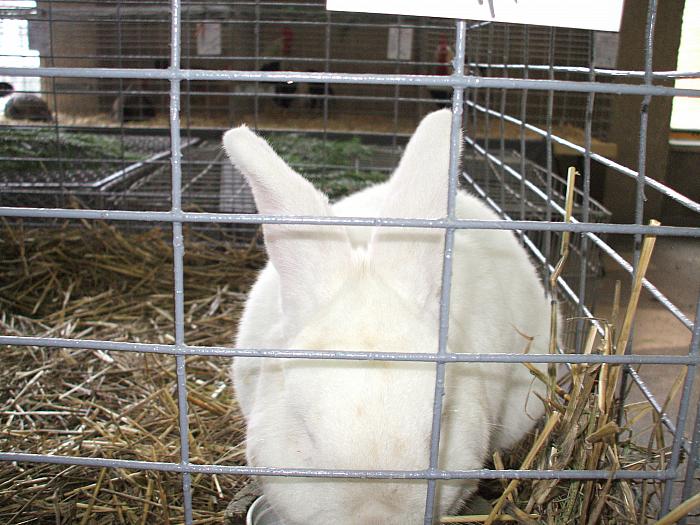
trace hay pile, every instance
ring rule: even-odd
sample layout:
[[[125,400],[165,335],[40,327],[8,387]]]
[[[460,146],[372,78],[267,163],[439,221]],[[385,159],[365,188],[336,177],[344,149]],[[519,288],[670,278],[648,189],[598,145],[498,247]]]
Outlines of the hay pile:
[[[648,471],[666,469],[671,449],[658,415],[649,403],[624,404],[625,393],[620,394],[621,367],[604,364],[573,364],[563,375],[551,364],[545,374],[527,362],[534,379],[546,385],[544,422],[532,438],[505,460],[497,453],[492,457],[495,468],[531,469],[561,471],[565,470]],[[503,481],[488,501],[479,498],[484,514],[442,518],[441,523],[493,523],[499,521],[513,521],[528,525],[543,523],[550,525],[644,524],[653,522],[658,513],[663,496],[663,483],[641,480],[615,480],[611,478],[599,480],[561,480]],[[620,283],[616,287],[613,312],[610,320],[585,318],[588,327],[583,350],[583,354],[623,355],[631,335],[642,284],[655,244],[655,237],[649,236],[643,243],[638,267],[628,301],[621,308]],[[561,257],[550,279],[557,306],[561,311],[563,305],[557,301],[555,284],[568,259],[571,233],[563,232],[561,246]],[[574,179],[579,174],[571,167],[568,174],[565,222],[570,221],[573,204]],[[665,411],[681,389],[686,372],[684,368],[662,406]],[[556,314],[552,315],[552,335],[562,331]],[[646,417],[651,421],[646,429],[639,424]],[[557,352],[551,337],[550,353]]]
[[[16,222],[0,224],[0,332],[7,334],[167,343],[173,342],[172,295],[172,256],[168,228],[126,233],[100,222],[55,223],[52,228],[27,228]],[[153,461],[179,461],[174,357],[149,354],[3,346],[0,370],[0,450]],[[656,416],[648,404],[621,406],[617,400],[618,369],[605,365],[576,365],[564,379],[532,369],[537,379],[548,384],[547,415],[534,439],[511,457],[494,456],[495,468],[647,470],[665,468],[670,448]],[[178,474],[0,462],[0,513],[3,523],[113,524],[182,523],[181,481]],[[464,516],[444,517],[442,523],[478,523],[507,520],[527,524],[598,524],[649,523],[659,504],[662,486],[651,482],[542,480],[483,483],[480,493]],[[255,244],[243,249],[189,230],[186,234],[185,277],[186,342],[197,345],[229,345],[232,339],[245,294],[266,257]],[[192,462],[243,464],[243,424],[228,387],[226,370],[229,360],[195,356],[187,359]],[[221,523],[227,504],[248,480],[234,476],[194,475],[193,501],[195,524]],[[607,323],[602,337],[591,324],[584,351],[614,354],[625,324],[620,313]],[[631,434],[645,416],[650,421],[647,432]]]
[[[81,226],[32,229],[0,223],[0,334],[169,343],[173,341],[172,298],[172,253],[167,228],[127,234],[102,223],[83,222]],[[0,450],[153,461],[179,461],[174,356],[24,347],[2,347],[0,374]],[[0,462],[0,513],[2,524],[39,523],[182,523],[181,481],[177,474]],[[186,234],[185,276],[186,342],[193,344],[230,345],[244,296],[265,257],[257,248],[237,249],[194,233]],[[195,357],[187,358],[192,462],[242,464],[242,422],[231,398],[226,368],[231,360]],[[193,476],[195,524],[219,522],[229,499],[244,481],[240,477]]]
[[[572,365],[571,372],[558,382],[528,365],[539,380],[548,384],[545,421],[534,436],[509,458],[502,458],[496,453],[492,464],[498,468],[561,470],[651,471],[665,469],[672,449],[658,416],[648,403],[621,405],[618,398],[619,368],[603,364]],[[525,524],[642,524],[654,522],[663,496],[663,484],[658,482],[603,479],[590,481],[564,480],[536,480],[501,482],[487,482],[482,490],[490,501],[480,515],[467,511],[463,519],[456,517],[444,518],[441,523],[493,523],[496,516]],[[586,353],[611,354],[614,330],[606,325],[606,334],[602,338],[592,326],[585,348]],[[678,378],[664,406],[668,405],[682,385],[683,375]],[[650,421],[643,429],[638,423],[647,417]]]

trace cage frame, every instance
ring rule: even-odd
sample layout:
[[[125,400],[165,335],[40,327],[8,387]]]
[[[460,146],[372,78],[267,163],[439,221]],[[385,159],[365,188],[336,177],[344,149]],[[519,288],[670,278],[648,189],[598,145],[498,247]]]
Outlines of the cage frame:
[[[170,223],[173,249],[174,344],[158,344],[0,335],[0,345],[35,346],[167,354],[175,357],[180,439],[180,462],[158,462],[0,452],[0,461],[47,463],[174,472],[181,474],[185,524],[192,524],[191,475],[214,474],[382,479],[427,479],[424,524],[432,523],[437,481],[449,479],[645,479],[666,482],[660,515],[668,514],[674,492],[673,482],[680,473],[682,451],[689,453],[682,498],[690,498],[693,473],[697,467],[700,436],[700,411],[690,442],[683,438],[690,409],[696,369],[700,363],[700,302],[694,321],[687,317],[647,280],[644,285],[693,335],[687,356],[625,354],[612,356],[573,354],[537,355],[505,354],[448,354],[447,343],[454,235],[458,229],[490,229],[579,233],[609,253],[616,253],[596,235],[603,233],[629,234],[638,239],[646,235],[700,238],[700,228],[643,225],[645,188],[652,188],[699,214],[700,205],[646,175],[646,147],[648,139],[648,106],[653,96],[679,96],[700,97],[700,90],[674,88],[653,84],[659,79],[700,76],[693,72],[654,72],[651,65],[657,0],[648,1],[644,72],[629,72],[643,80],[643,84],[599,83],[594,75],[614,75],[620,72],[582,71],[591,77],[585,81],[477,77],[465,71],[467,31],[477,26],[463,20],[455,21],[455,56],[452,75],[361,74],[201,70],[181,67],[182,0],[170,0],[170,66],[166,69],[66,67],[0,68],[0,74],[10,76],[73,77],[123,79],[159,79],[169,82],[171,197],[171,211],[88,210],[0,207],[0,217],[87,219]],[[182,142],[180,121],[181,82],[187,80],[220,80],[250,82],[269,82],[289,81],[332,84],[370,84],[435,86],[452,90],[452,122],[447,217],[439,219],[274,216],[231,213],[184,212],[182,208]],[[241,349],[187,345],[184,330],[184,258],[183,225],[189,223],[282,224],[437,228],[445,231],[440,309],[439,345],[436,353],[407,353]],[[236,357],[418,361],[435,363],[436,371],[429,468],[415,471],[387,470],[302,469],[191,464],[185,357],[193,355]],[[445,367],[454,362],[535,363],[605,363],[624,366],[629,376],[640,388],[674,436],[668,468],[656,471],[569,470],[565,471],[480,469],[452,471],[438,469]],[[584,154],[584,199],[588,198],[591,162],[598,162],[636,181],[635,223],[631,224],[595,224],[585,219],[562,224],[550,216],[542,222],[507,218],[491,221],[462,220],[455,216],[455,200],[459,171],[459,135],[465,106],[477,110],[468,92],[477,89],[529,90],[585,92],[591,100],[596,92],[644,96],[640,111],[639,168],[635,171],[591,151],[591,126],[586,126],[584,147],[528,123],[522,115],[520,119],[484,107],[485,114],[515,123],[545,137],[548,144],[546,161],[551,168],[552,143],[560,142]],[[688,367],[675,425],[631,366],[639,364],[673,364]],[[583,314],[588,314],[581,290],[564,289]],[[628,273],[635,274],[640,248],[636,248],[634,264],[623,266]],[[478,151],[478,145],[466,129],[465,140]],[[499,160],[482,147],[484,156]]]

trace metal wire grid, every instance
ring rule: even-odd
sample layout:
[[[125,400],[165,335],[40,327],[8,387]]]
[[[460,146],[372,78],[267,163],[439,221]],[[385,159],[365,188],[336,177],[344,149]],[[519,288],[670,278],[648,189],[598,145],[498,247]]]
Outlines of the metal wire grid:
[[[40,173],[27,175],[26,169],[6,173],[0,172],[0,206],[53,208],[78,206],[82,208],[165,211],[171,208],[170,139],[158,135],[149,136],[127,134],[122,137],[121,145],[132,154],[138,152],[142,159],[71,159],[72,168],[63,173],[49,160]],[[242,174],[235,169],[225,156],[219,140],[201,140],[197,138],[187,138],[182,141],[182,205],[184,210],[195,212],[248,213],[253,214],[257,212],[252,193]],[[294,167],[311,179],[321,177],[327,180],[335,169],[342,174],[350,170],[357,174],[362,172],[385,173],[387,177],[398,161],[400,151],[390,146],[372,146],[370,155],[347,160],[353,164],[320,164],[316,162],[294,163]],[[196,226],[196,231],[205,231],[219,240],[247,246],[256,239],[261,243],[256,224],[231,224],[224,226],[212,226],[202,222]],[[16,164],[36,160],[26,156],[2,158]],[[145,228],[146,223],[127,223],[129,229]]]
[[[450,26],[444,21],[405,17],[390,18],[367,15],[359,32],[356,16],[343,13],[325,14],[319,7],[324,3],[317,2],[291,2],[183,3],[182,58],[186,68],[258,70],[267,63],[280,62],[289,70],[305,71],[418,74],[433,71],[436,67],[434,51],[440,37],[451,33]],[[10,17],[29,20],[37,32],[52,33],[52,44],[42,56],[45,66],[163,68],[168,64],[168,5],[162,1],[132,2],[108,2],[54,0],[38,3],[38,9],[26,9],[2,14]],[[320,92],[310,93],[306,84],[300,82],[297,91],[285,95],[294,115],[304,115],[311,106],[326,120],[330,104],[355,112],[360,104],[366,110],[391,115],[396,123],[403,114],[416,112],[417,102],[433,102],[424,86],[357,86],[344,90],[336,85],[336,93],[326,86]],[[88,106],[108,114],[115,97],[129,96],[161,114],[167,113],[167,85],[152,79],[64,79],[44,83],[44,92],[59,108],[86,111]],[[183,108],[189,116],[193,107],[197,116],[237,118],[242,112],[252,112],[257,124],[261,106],[279,98],[271,83],[266,86],[194,80],[183,85]],[[559,29],[555,41],[563,51],[556,53],[557,73],[567,78],[584,65],[592,43],[588,30]],[[386,28],[399,26],[416,31],[415,57],[410,60],[392,60],[384,57]],[[490,47],[481,46],[481,54],[500,54],[499,43],[507,40],[510,54],[525,44],[523,30],[498,24],[490,27]],[[222,54],[218,56],[199,55],[196,48],[196,31],[207,22],[222,24]],[[583,123],[584,96],[563,92],[556,116],[558,121],[565,115],[570,123]],[[543,28],[532,28],[527,35],[532,47],[531,60],[545,64],[547,33]],[[293,50],[284,56],[272,45],[283,27],[295,31]],[[608,113],[600,110],[595,121],[594,133],[604,136],[608,121]],[[476,61],[469,64],[470,71],[482,75],[498,72],[498,63],[488,68]],[[81,32],[83,45],[71,44],[65,36]],[[344,38],[349,30],[357,32],[351,46]],[[539,117],[536,123],[544,123],[544,105],[540,106]],[[508,66],[515,78],[524,69]],[[535,75],[539,69],[527,69]],[[513,62],[512,56],[502,62]],[[540,103],[533,98],[531,106]]]
[[[642,84],[599,83],[590,67],[587,81],[553,80],[550,66],[548,80],[528,78],[526,66],[523,78],[485,78],[465,73],[467,32],[483,26],[457,22],[454,73],[449,76],[390,74],[364,74],[198,70],[182,68],[181,45],[182,6],[180,0],[171,0],[169,68],[151,69],[83,67],[0,68],[0,74],[15,76],[37,75],[48,78],[160,79],[170,82],[171,206],[169,211],[83,210],[0,207],[0,216],[98,219],[126,221],[158,221],[172,223],[174,290],[175,343],[171,345],[68,339],[0,336],[0,344],[161,353],[176,356],[180,439],[180,462],[167,463],[0,452],[0,460],[71,464],[98,467],[116,467],[177,472],[182,475],[185,523],[192,523],[191,473],[205,473],[286,476],[428,480],[424,523],[432,523],[436,482],[445,479],[561,478],[576,479],[645,479],[665,481],[666,489],[661,514],[668,513],[673,492],[673,480],[678,476],[682,448],[689,449],[692,458],[698,457],[698,417],[692,443],[683,440],[696,367],[700,361],[700,322],[691,321],[647,281],[644,286],[693,333],[688,356],[640,355],[605,356],[599,355],[536,355],[448,354],[446,348],[454,234],[458,228],[499,229],[545,233],[569,231],[582,234],[585,243],[594,243],[622,264],[621,257],[598,237],[602,233],[632,234],[638,237],[645,234],[699,237],[700,229],[688,227],[658,227],[642,225],[645,187],[656,189],[695,212],[700,212],[700,205],[646,177],[647,108],[652,96],[700,96],[698,90],[676,89],[653,84],[655,78],[670,78],[678,73],[654,73],[650,64],[657,3],[650,0],[646,38],[646,65]],[[182,210],[182,144],[179,123],[182,80],[214,80],[270,83],[290,80],[298,82],[359,85],[370,84],[393,86],[435,86],[453,90],[453,105],[448,216],[439,220],[405,219],[254,216],[236,213],[195,213]],[[243,349],[189,346],[184,338],[183,223],[299,224],[437,228],[445,230],[445,247],[441,299],[440,343],[437,353],[410,354]],[[205,465],[190,464],[185,357],[189,355],[282,357],[286,358],[421,361],[437,363],[429,469],[414,471],[370,471]],[[688,366],[675,427],[666,415],[663,419],[669,428],[675,430],[671,457],[666,470],[644,472],[583,470],[555,471],[489,470],[447,471],[437,468],[442,411],[441,407],[445,366],[457,362],[609,363],[626,366],[652,404],[656,401],[629,365],[648,364],[672,364]],[[561,211],[549,194],[539,195],[548,203],[545,221],[528,221],[523,215],[515,220],[484,221],[462,220],[455,217],[455,196],[458,178],[458,130],[462,127],[463,109],[498,117],[499,123],[516,120],[524,131],[535,127],[525,123],[524,101],[528,92],[547,92],[549,117],[554,92],[585,93],[589,110],[597,93],[643,94],[638,172],[591,152],[592,112],[587,112],[584,146],[575,146],[585,156],[582,219],[566,225],[553,219]],[[637,181],[636,223],[620,225],[590,222],[590,161],[599,162]],[[507,115],[502,102],[500,113],[463,96],[478,90],[521,91],[521,114],[518,118]],[[470,135],[467,127],[466,143],[506,173],[520,177],[521,187],[535,191],[524,173],[513,168]],[[564,281],[559,283],[584,313],[590,313],[585,304],[585,273],[582,269],[580,289],[574,292]],[[566,141],[552,133],[550,117],[546,129],[534,128],[547,140],[547,173],[551,173],[552,143]],[[691,494],[694,465],[691,458],[685,473],[684,499]],[[541,253],[527,237],[522,237],[538,259],[548,268],[547,255],[552,243]],[[521,153],[526,149],[524,134],[520,137]],[[483,194],[493,206],[502,210],[494,200]],[[627,263],[625,267],[631,274],[635,268]]]
[[[363,49],[361,54],[343,50],[336,38],[357,23],[345,14],[321,14],[318,2],[257,2],[215,3],[185,2],[182,6],[182,61],[187,69],[202,67],[257,69],[267,61],[284,59],[288,69],[318,68],[328,72],[385,72],[393,67],[397,73],[419,73],[436,67],[431,51],[448,27],[444,21],[420,19],[413,17],[390,19],[373,16],[363,25],[381,32],[368,33],[351,47]],[[38,8],[4,12],[3,16],[29,20],[51,35],[49,49],[42,55],[44,64],[82,68],[95,67],[165,67],[168,62],[169,7],[163,0],[106,2],[56,0],[38,3]],[[499,73],[520,78],[525,70],[531,78],[551,70],[559,78],[570,78],[588,71],[587,58],[591,51],[591,32],[558,28],[550,32],[541,28],[522,29],[501,24],[487,24],[488,38],[479,35],[484,31],[471,31],[469,71],[481,75]],[[108,112],[115,97],[127,96],[150,101],[164,112],[168,107],[164,80],[103,78],[97,79],[58,77],[43,82],[56,109],[98,98],[97,106],[102,113]],[[258,123],[261,104],[277,96],[255,84],[251,90],[231,93],[230,85],[252,86],[247,82],[210,81],[186,81],[183,86],[182,113],[186,118],[182,126],[191,130],[192,115],[227,114],[232,122],[242,110],[240,99],[254,103],[254,122]],[[344,100],[358,110],[357,104],[364,104],[361,111],[383,107],[394,119],[394,141],[400,113],[414,113],[432,99],[425,98],[425,88],[420,86],[386,89],[381,93],[361,95],[362,85],[348,86],[349,94],[323,93],[323,130],[327,129],[330,105]],[[383,48],[384,30],[398,25],[420,31],[416,60],[389,60],[382,58],[358,59],[370,49]],[[197,25],[215,20],[223,25],[223,56],[215,57],[197,55],[194,42]],[[585,94],[555,91],[557,113],[551,116],[557,123],[565,115],[569,122],[583,122]],[[298,49],[288,57],[269,55],[269,45],[283,25],[304,29],[304,35],[295,39]],[[593,135],[604,136],[608,116],[606,95],[598,94],[594,108]],[[528,125],[546,123],[543,98],[531,93],[528,98]],[[60,157],[45,160],[69,180],[74,160]],[[79,33],[95,46],[72,47],[65,43],[65,34]],[[226,32],[227,27],[250,37],[255,42],[247,47]],[[285,97],[316,104],[319,95],[296,93]],[[122,144],[128,143],[124,135],[132,132],[119,123]],[[55,134],[71,128],[57,121]],[[517,102],[512,97],[507,101],[509,114]],[[516,52],[518,48],[528,49],[527,58]],[[595,70],[600,75],[611,75],[610,70]],[[509,63],[521,59],[528,66]],[[307,110],[295,107],[294,112]]]

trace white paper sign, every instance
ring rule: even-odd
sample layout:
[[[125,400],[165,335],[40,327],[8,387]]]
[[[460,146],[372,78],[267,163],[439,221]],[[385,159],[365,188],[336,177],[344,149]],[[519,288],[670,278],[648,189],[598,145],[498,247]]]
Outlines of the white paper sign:
[[[599,68],[616,68],[619,43],[619,34],[606,32],[596,32],[594,38],[594,67]]]
[[[221,55],[221,23],[198,23],[196,31],[197,37],[197,55]]]
[[[50,35],[49,23],[45,21],[28,20],[28,37],[29,49],[38,51],[41,56],[50,54],[50,43],[49,39]]]
[[[578,28],[617,32],[620,28],[624,0],[327,0],[327,10],[395,14],[415,16],[425,16],[552,26]]]
[[[410,60],[412,57],[413,28],[406,28],[390,27],[388,34],[387,58],[391,60]]]

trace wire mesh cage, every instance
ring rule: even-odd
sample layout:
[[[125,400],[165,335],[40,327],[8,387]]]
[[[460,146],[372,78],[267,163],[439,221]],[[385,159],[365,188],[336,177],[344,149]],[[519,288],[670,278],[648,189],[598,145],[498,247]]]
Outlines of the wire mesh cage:
[[[242,2],[235,5],[183,3],[181,48],[183,68],[259,71],[285,71],[347,73],[446,74],[453,37],[448,21],[365,15],[360,25],[357,15],[322,11],[316,3],[271,2]],[[288,130],[310,129],[327,134],[329,130],[364,131],[370,140],[380,132],[390,136],[395,146],[423,113],[450,100],[449,89],[419,86],[363,85],[331,85],[290,81],[274,83],[233,82],[189,79],[182,82],[182,126],[191,132],[225,128],[232,122],[249,122],[262,129],[284,125]],[[44,66],[87,68],[167,68],[169,63],[169,5],[161,3],[113,2],[39,2],[36,8],[21,6],[6,13],[16,21],[27,21],[24,35]],[[69,139],[71,131],[105,132],[103,148],[109,152],[113,170],[105,163],[100,170],[105,176],[145,160],[147,164],[163,159],[145,159],[127,137],[140,129],[166,131],[168,110],[168,84],[162,80],[146,77],[137,79],[89,78],[42,78],[41,95],[59,122],[54,156],[42,151],[42,170],[62,173],[63,184],[72,185],[71,162],[90,162],[88,150],[71,151],[71,155],[60,154],[60,141]],[[523,67],[510,71],[513,60],[521,59],[522,42],[529,42],[532,61],[543,59],[547,49],[560,49],[548,41],[547,31],[538,27],[525,35],[516,25],[505,34],[506,26],[489,27],[487,42],[480,31],[472,46],[474,56],[470,66],[476,74],[490,74],[498,65],[481,61],[483,52],[510,62],[505,71],[511,76],[522,75]],[[561,29],[554,38],[566,40],[565,53],[551,59],[573,70],[587,65],[592,46],[590,31]],[[581,126],[585,103],[584,94],[563,93],[554,118],[559,124],[565,114],[567,124]],[[386,32],[398,29],[408,36],[411,49],[387,49]],[[600,95],[596,107],[602,113],[594,119],[597,134],[604,137],[606,122],[603,99],[609,95]],[[537,124],[547,121],[541,96],[528,101],[535,113],[531,118]],[[9,173],[9,191],[23,204]],[[38,156],[29,152],[17,161],[32,161]],[[36,141],[49,141],[49,135],[38,135]],[[82,36],[77,43],[72,36],[77,32]],[[561,74],[564,79],[573,74],[567,71]],[[508,109],[517,102],[511,98]]]
[[[504,513],[526,522],[617,523],[658,519],[687,520],[697,498],[698,434],[696,369],[700,358],[696,302],[671,298],[643,271],[643,238],[697,243],[699,202],[662,182],[666,176],[648,169],[649,107],[677,96],[700,97],[698,90],[673,88],[669,81],[698,73],[654,70],[651,61],[658,2],[648,1],[644,70],[622,70],[601,61],[597,31],[409,16],[330,12],[321,1],[245,1],[237,2],[40,0],[0,5],[0,37],[18,42],[0,66],[0,81],[7,81],[0,120],[0,215],[2,219],[0,286],[0,359],[5,388],[0,396],[0,515],[12,522],[205,523],[234,519],[250,505],[249,475],[421,481],[425,484],[425,512],[415,523],[470,522],[436,514],[436,491],[447,480],[482,480],[479,499],[489,501],[484,522]],[[340,351],[323,353],[292,349],[231,348],[231,342],[248,291],[264,261],[260,225],[280,223],[377,227],[441,228],[450,236],[461,230],[509,230],[519,237],[566,320],[559,345],[550,355],[447,354],[447,327],[437,348],[418,354]],[[226,367],[234,357],[429,362],[436,366],[430,462],[423,470],[294,469],[284,465],[246,466],[243,421],[231,393]],[[571,400],[584,367],[592,406],[605,404],[604,382],[613,381],[617,406],[610,421],[596,415],[591,440],[550,446],[547,457],[526,466],[518,456],[471,470],[446,470],[437,463],[442,415],[440,376],[449,365],[484,361],[496,363],[549,363],[569,372],[569,382],[551,385],[550,416],[560,408],[551,399]],[[220,141],[223,131],[242,122],[266,136],[276,152],[334,200],[389,178],[415,126],[427,114],[441,107],[452,108],[454,129],[463,128],[462,151],[454,131],[450,180],[490,205],[500,220],[439,219],[260,216],[245,178],[227,160]],[[623,276],[622,296],[639,286],[665,323],[678,325],[679,341],[646,347],[640,321],[613,352],[598,351],[622,313],[607,274]],[[653,192],[694,218],[671,226],[645,225],[646,196]],[[627,162],[617,149],[615,115],[641,122],[634,163]],[[628,179],[635,203],[631,221],[617,212],[601,180]],[[524,502],[511,498],[488,481],[501,479],[533,484]],[[655,366],[673,380],[660,382],[644,372]],[[573,188],[565,176],[572,164],[581,172]],[[562,272],[557,267],[564,245],[569,258]],[[629,113],[620,113],[620,100],[633,101]],[[448,276],[440,303],[449,299]],[[696,295],[697,278],[688,287]]]

